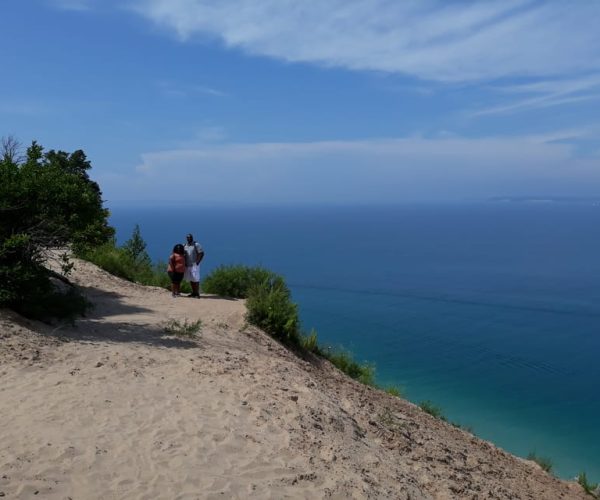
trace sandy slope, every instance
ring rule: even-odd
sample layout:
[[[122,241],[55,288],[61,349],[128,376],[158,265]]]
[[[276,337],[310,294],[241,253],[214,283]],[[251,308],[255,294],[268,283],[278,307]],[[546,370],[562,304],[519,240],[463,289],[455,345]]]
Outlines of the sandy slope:
[[[92,313],[72,327],[57,328],[28,321],[6,311],[0,311],[0,493],[6,498],[99,499],[294,498],[495,499],[589,499],[576,484],[556,480],[531,463],[512,456],[483,441],[428,416],[412,404],[350,381],[327,363],[315,359],[301,360],[258,330],[244,324],[244,302],[204,296],[201,300],[171,298],[168,292],[124,282],[84,262],[77,262],[75,279],[96,305]],[[166,336],[161,327],[168,318],[202,319],[204,325],[197,341]]]

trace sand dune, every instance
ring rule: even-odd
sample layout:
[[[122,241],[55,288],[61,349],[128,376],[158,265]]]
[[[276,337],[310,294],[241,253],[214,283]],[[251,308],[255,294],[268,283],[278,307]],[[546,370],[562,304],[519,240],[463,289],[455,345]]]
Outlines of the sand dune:
[[[184,298],[172,299],[167,291],[128,283],[107,274],[88,263],[77,261],[74,279],[96,307],[73,326],[49,326],[23,319],[8,311],[0,311],[0,495],[6,498],[93,499],[300,498],[486,499],[589,499],[577,484],[556,480],[532,463],[518,458],[429,416],[410,403],[352,381],[318,358],[300,359],[260,331],[244,323],[244,302],[205,296],[198,300]],[[164,334],[163,325],[170,318],[202,320],[203,327],[197,339],[182,339]]]

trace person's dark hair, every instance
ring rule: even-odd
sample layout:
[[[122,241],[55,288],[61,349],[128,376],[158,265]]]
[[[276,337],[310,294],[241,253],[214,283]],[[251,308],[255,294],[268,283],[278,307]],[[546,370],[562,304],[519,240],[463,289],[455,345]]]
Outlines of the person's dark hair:
[[[173,249],[173,253],[180,254],[180,255],[184,253],[184,248],[182,244],[179,243],[175,245]]]
[[[190,233],[188,233],[186,237],[188,239],[194,240],[193,239],[193,235]]]

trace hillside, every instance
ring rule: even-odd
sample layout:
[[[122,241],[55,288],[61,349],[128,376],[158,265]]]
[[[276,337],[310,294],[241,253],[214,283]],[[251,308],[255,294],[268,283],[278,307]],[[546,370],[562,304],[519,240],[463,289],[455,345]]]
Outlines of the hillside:
[[[483,499],[590,499],[577,484],[558,480],[528,461],[519,459],[470,434],[429,416],[411,403],[353,381],[319,358],[301,359],[262,332],[244,323],[245,302],[204,296],[199,300],[171,297],[167,291],[122,281],[85,262],[77,261],[73,278],[96,307],[73,326],[49,326],[21,318],[8,311],[0,311],[0,496],[7,498],[85,499],[306,498]],[[203,320],[198,339],[184,339],[166,335],[163,329],[167,319]]]

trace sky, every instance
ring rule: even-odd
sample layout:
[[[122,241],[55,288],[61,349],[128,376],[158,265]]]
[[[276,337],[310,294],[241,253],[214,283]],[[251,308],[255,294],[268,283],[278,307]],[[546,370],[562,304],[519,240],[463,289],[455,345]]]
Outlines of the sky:
[[[91,177],[99,182],[108,206],[185,203],[209,205],[270,204],[386,204],[420,202],[467,202],[507,196],[546,197],[600,197],[600,2],[591,0],[556,1],[506,0],[468,1],[403,0],[3,0],[1,15],[2,76],[0,80],[0,135],[15,137],[25,145],[35,139],[47,149],[84,150],[93,164]]]

